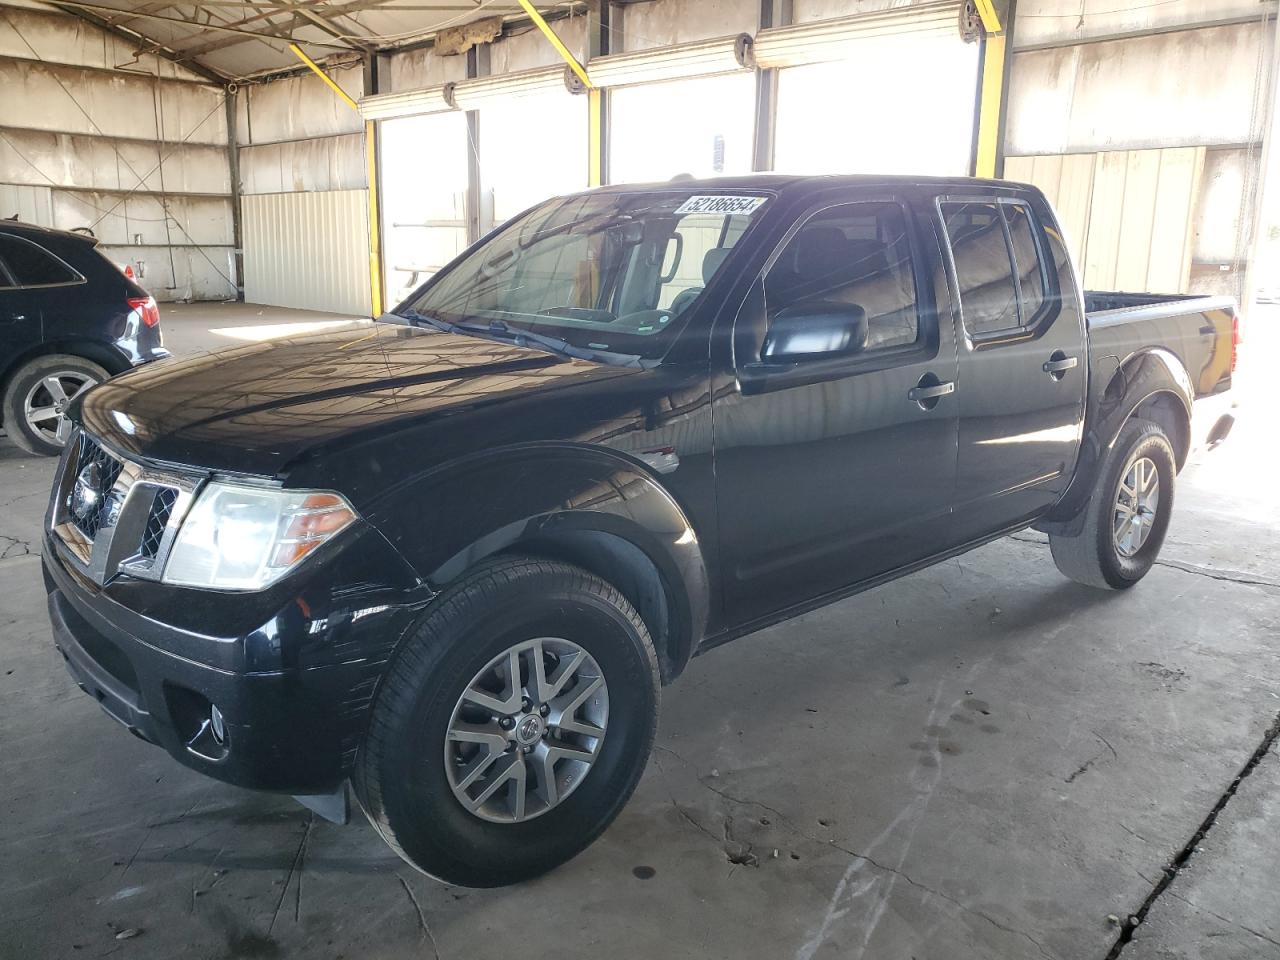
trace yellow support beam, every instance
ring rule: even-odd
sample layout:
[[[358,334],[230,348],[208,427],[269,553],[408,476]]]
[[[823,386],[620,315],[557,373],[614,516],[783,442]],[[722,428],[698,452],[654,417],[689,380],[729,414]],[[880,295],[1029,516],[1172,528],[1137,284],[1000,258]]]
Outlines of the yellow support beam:
[[[530,18],[588,90],[595,89],[586,71],[564,44],[543,17],[534,6],[531,0],[517,0]]]
[[[588,186],[594,187],[603,185],[603,129],[604,91],[597,88],[588,90]]]
[[[1004,83],[1006,36],[1001,34],[986,36],[983,54],[977,142],[974,174],[979,177],[992,178],[996,177],[1000,132],[1000,118]]]
[[[370,291],[372,316],[377,317],[383,312],[380,258],[378,182],[376,148],[376,130],[374,121],[366,121],[364,130],[367,174],[368,234]],[[347,105],[358,112],[358,103],[334,81],[296,44],[290,42],[289,49]]]
[[[975,4],[984,29],[989,35],[1002,32],[1003,28],[998,13],[993,4],[993,0],[975,0]]]
[[[297,44],[289,43],[289,49],[312,71],[341,99],[353,110],[359,110],[357,102],[351,97],[316,64],[310,57],[305,54]]]
[[[370,120],[365,122],[365,139],[368,187],[367,191],[369,242],[369,265],[371,304],[372,316],[377,317],[383,313],[381,268],[380,263],[380,221],[375,121]]]

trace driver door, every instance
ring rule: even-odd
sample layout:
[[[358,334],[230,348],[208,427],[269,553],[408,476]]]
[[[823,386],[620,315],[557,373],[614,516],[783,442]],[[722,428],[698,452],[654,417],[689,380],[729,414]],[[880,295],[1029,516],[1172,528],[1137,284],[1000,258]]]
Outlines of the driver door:
[[[734,322],[734,375],[739,389],[720,391],[714,407],[716,476],[727,626],[741,626],[792,606],[840,592],[941,551],[948,543],[957,453],[956,352],[950,316],[940,321],[933,291],[942,266],[936,238],[901,197],[859,198],[846,191],[802,215],[772,257]],[[833,336],[830,318],[845,317],[850,327]],[[812,336],[803,325],[813,320]]]

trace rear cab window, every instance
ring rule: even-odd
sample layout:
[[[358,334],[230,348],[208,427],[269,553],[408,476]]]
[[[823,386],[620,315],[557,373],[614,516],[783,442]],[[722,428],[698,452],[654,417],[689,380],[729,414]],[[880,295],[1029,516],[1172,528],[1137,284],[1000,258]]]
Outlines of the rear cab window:
[[[1050,276],[1045,267],[1041,231],[1030,206],[1021,200],[971,200],[943,199],[938,202],[950,252],[964,328],[970,339],[978,340],[1029,331],[1044,318],[1050,298]]]
[[[84,278],[59,258],[34,242],[9,234],[0,233],[0,262],[4,269],[0,271],[0,283],[19,288],[56,286],[81,282]]]

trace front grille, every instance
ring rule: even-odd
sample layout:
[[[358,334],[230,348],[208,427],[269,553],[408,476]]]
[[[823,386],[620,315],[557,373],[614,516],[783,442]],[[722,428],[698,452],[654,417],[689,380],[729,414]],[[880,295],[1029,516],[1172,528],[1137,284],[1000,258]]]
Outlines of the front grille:
[[[123,467],[122,463],[106,452],[98,443],[82,433],[79,440],[79,449],[76,464],[76,475],[71,484],[67,506],[70,522],[92,541],[95,537],[112,507],[111,493]]]
[[[160,546],[171,514],[178,497],[178,491],[173,488],[163,488],[157,491],[151,505],[139,551],[139,555],[145,558],[155,558]]]

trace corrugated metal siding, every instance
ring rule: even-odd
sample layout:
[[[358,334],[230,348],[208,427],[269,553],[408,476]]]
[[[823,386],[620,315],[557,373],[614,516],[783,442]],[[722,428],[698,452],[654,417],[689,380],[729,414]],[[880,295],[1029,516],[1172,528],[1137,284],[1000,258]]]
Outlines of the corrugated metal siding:
[[[18,220],[43,226],[53,226],[51,191],[46,187],[0,183],[0,218],[7,219],[16,216]]]
[[[242,198],[242,223],[245,300],[252,302],[368,316],[371,310],[368,260],[367,190],[347,190],[246,196]]]
[[[1114,151],[1101,153],[1006,158],[1005,178],[1039,186],[1056,209],[1066,241],[1088,289],[1165,293],[1185,292],[1189,289],[1193,245],[1198,221],[1204,214],[1199,198],[1206,151],[1202,146],[1156,150]]]

